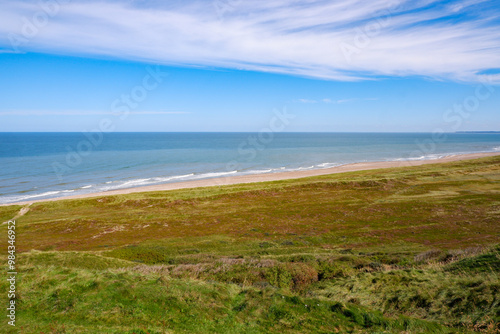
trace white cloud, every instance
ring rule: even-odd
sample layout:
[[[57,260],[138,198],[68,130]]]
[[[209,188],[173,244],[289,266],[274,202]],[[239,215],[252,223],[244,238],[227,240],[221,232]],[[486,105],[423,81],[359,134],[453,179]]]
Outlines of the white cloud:
[[[355,101],[356,100],[358,99],[341,99],[336,101],[337,104],[341,104]]]
[[[329,98],[324,98],[320,100],[304,99],[299,99],[294,102],[307,103],[320,103],[318,102],[329,104],[340,104],[353,102],[360,101],[374,101],[379,99],[377,98],[357,98],[339,99],[333,100]]]
[[[186,0],[163,3],[155,1],[101,1],[81,2],[76,0],[62,5],[49,16],[46,24],[37,24],[44,11],[35,0],[21,1],[3,2],[0,6],[0,43],[7,49],[13,40],[21,51],[35,51],[68,54],[116,57],[140,61],[187,66],[205,66],[252,70],[338,80],[357,80],[383,76],[404,76],[417,75],[447,80],[472,81],[482,79],[475,73],[491,68],[500,68],[500,28],[498,24],[499,10],[483,9],[496,0],[455,0],[452,5],[442,5],[437,0],[402,0],[398,2],[386,0],[368,1],[278,0],[235,1],[233,6],[222,13],[217,11],[213,1]],[[475,14],[445,21],[451,15],[467,14],[469,10]]]

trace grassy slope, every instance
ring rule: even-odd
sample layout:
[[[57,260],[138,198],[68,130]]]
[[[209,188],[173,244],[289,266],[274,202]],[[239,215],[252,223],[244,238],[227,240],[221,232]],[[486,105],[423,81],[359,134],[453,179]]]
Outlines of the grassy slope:
[[[475,331],[494,332],[500,321],[499,249],[492,246],[500,242],[500,157],[492,157],[473,161],[331,175],[297,180],[61,201],[33,204],[26,215],[18,219],[19,279],[19,323],[25,333],[140,333],[187,332],[239,333],[278,332],[304,333],[357,332],[436,332]],[[0,217],[11,218],[20,207],[0,207]],[[6,282],[0,282],[0,291],[6,291]],[[0,247],[6,248],[6,238],[1,238]],[[0,227],[6,236],[6,225]]]

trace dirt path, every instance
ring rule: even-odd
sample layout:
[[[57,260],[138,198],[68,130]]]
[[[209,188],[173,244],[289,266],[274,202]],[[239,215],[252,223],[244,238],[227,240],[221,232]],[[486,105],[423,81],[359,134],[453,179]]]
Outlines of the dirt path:
[[[30,203],[28,204],[22,208],[21,209],[16,216],[11,219],[9,219],[8,221],[1,223],[3,224],[7,224],[9,220],[10,221],[13,221],[25,215],[30,210],[29,207],[34,203]]]

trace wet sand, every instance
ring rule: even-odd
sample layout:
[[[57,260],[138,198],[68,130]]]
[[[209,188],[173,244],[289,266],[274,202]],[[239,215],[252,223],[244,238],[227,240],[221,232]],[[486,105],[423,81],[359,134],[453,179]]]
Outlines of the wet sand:
[[[417,166],[422,165],[474,159],[491,156],[500,155],[500,152],[493,152],[489,153],[478,153],[448,156],[443,158],[430,160],[373,162],[354,163],[330,168],[309,170],[263,174],[232,176],[217,178],[198,180],[130,188],[78,195],[46,199],[5,204],[1,205],[22,205],[40,202],[54,201],[68,199],[78,199],[105,196],[126,194],[142,192],[162,191],[191,188],[217,186],[240,184],[247,183],[273,181],[302,178],[307,177],[347,172],[388,168]]]

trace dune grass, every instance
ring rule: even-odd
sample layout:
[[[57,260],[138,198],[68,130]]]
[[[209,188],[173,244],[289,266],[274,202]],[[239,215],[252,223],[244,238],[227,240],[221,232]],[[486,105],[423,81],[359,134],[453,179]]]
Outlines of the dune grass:
[[[443,333],[498,332],[500,322],[500,249],[496,245],[500,243],[500,156],[469,161],[328,175],[294,180],[69,200],[33,204],[27,214],[17,219],[18,277],[18,328],[23,333],[279,333]],[[16,215],[21,206],[0,207],[0,215],[4,221]],[[0,291],[7,291],[7,281],[1,281]],[[1,238],[0,247],[6,248],[6,238]],[[0,230],[6,235],[6,225],[1,225]],[[0,299],[5,304],[6,293]]]

